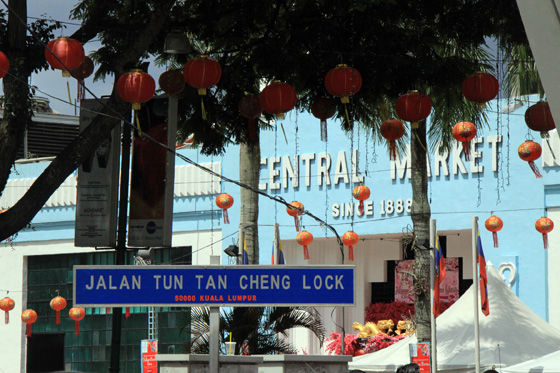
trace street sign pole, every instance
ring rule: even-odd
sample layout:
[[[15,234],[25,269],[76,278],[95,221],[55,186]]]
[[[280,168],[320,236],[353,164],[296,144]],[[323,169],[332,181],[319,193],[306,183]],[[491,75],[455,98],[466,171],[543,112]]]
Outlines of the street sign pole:
[[[210,334],[209,367],[209,372],[213,373],[218,372],[219,360],[219,341],[220,333],[219,335],[220,325],[220,307],[210,307],[210,318],[209,322]],[[210,265],[220,265],[220,256],[210,256]]]

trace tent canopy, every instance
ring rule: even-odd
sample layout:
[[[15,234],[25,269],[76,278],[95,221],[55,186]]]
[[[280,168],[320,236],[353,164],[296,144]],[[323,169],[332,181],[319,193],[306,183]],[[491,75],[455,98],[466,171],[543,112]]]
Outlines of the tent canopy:
[[[480,361],[482,371],[496,367],[510,366],[554,352],[560,348],[560,332],[541,318],[522,302],[507,286],[492,264],[488,261],[487,268],[490,314],[486,318],[479,309]],[[472,285],[460,299],[436,319],[438,371],[475,372],[474,304]],[[357,357],[349,364],[349,368],[369,372],[394,372],[399,366],[410,363],[409,344],[418,342],[414,335],[380,351]]]

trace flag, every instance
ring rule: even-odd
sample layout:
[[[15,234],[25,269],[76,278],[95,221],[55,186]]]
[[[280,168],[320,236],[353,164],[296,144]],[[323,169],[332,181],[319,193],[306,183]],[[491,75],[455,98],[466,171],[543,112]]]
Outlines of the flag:
[[[244,236],[243,238],[243,243],[244,245],[243,250],[242,261],[244,265],[250,264],[249,263],[249,259],[248,254],[246,240]]]
[[[271,264],[273,265],[277,264],[275,262],[275,256],[274,243],[273,241],[272,249]]]
[[[440,313],[439,309],[440,301],[440,285],[444,278],[446,274],[445,267],[445,259],[442,251],[439,245],[439,236],[436,235],[435,250],[435,274],[434,279],[433,302],[433,313],[436,318]]]
[[[490,311],[489,310],[488,290],[487,283],[486,262],[485,257],[483,251],[481,239],[479,231],[478,236],[477,247],[478,245],[477,259],[479,267],[480,286],[481,304],[481,309],[484,315],[488,316]]]
[[[278,264],[283,265],[285,264],[285,261],[283,252],[281,242],[279,239],[278,244]]]

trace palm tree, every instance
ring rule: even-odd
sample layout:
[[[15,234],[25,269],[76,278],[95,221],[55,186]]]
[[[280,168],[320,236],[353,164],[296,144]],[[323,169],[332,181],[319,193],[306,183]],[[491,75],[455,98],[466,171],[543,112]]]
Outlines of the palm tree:
[[[315,308],[305,307],[253,307],[249,308],[235,307],[222,310],[220,317],[220,341],[225,342],[231,340],[237,343],[235,354],[239,354],[242,348],[246,348],[250,354],[293,354],[298,351],[285,339],[289,330],[298,327],[303,327],[313,332],[322,344],[325,337],[325,330],[319,315]],[[190,333],[192,337],[191,343],[185,347],[193,354],[209,354],[209,346],[210,328],[209,323],[210,315],[209,308],[197,308],[192,308],[192,312],[186,312],[182,322],[181,332]]]

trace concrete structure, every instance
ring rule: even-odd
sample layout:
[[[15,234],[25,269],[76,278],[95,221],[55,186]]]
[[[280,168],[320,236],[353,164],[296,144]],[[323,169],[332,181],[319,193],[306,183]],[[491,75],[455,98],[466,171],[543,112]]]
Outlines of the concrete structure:
[[[543,249],[542,236],[533,228],[537,219],[545,215],[560,223],[560,189],[559,160],[554,158],[547,145],[543,144],[543,157],[537,163],[544,177],[537,180],[527,164],[517,156],[517,147],[530,136],[541,142],[539,134],[528,131],[523,118],[524,110],[539,98],[530,96],[521,109],[505,115],[501,109],[512,101],[491,102],[487,110],[489,126],[472,142],[471,162],[464,161],[461,144],[455,144],[449,152],[429,151],[429,196],[434,219],[446,248],[446,257],[461,258],[462,279],[466,283],[472,279],[471,246],[471,218],[478,215],[485,257],[503,268],[507,278],[515,269],[516,277],[511,279],[512,290],[535,312],[560,328],[560,300],[552,296],[560,287],[560,274],[555,265],[560,259],[560,229],[549,234],[549,249]],[[260,189],[270,195],[302,202],[307,210],[335,228],[339,235],[351,229],[360,235],[360,241],[354,250],[355,262],[348,262],[348,248],[345,247],[345,264],[356,264],[357,294],[355,307],[346,307],[344,323],[340,309],[326,308],[320,310],[328,333],[340,330],[337,326],[343,324],[348,334],[354,321],[364,322],[365,306],[380,299],[379,291],[391,276],[391,263],[403,259],[412,233],[410,170],[410,156],[405,152],[400,153],[397,161],[389,161],[387,145],[374,143],[364,129],[357,125],[353,132],[344,134],[335,120],[328,120],[329,142],[320,142],[319,120],[308,114],[288,113],[286,121],[275,124],[275,130],[261,132],[261,157]],[[19,317],[27,302],[27,264],[30,257],[48,254],[94,252],[89,248],[76,249],[73,244],[75,204],[75,175],[72,175],[34,219],[30,227],[5,245],[0,254],[0,291],[17,300],[10,324],[0,326],[3,337],[0,341],[0,350],[5,351],[10,367],[19,368],[25,361],[25,337]],[[218,255],[238,238],[240,201],[239,187],[210,177],[179,158],[176,168],[173,229],[173,246],[192,246],[193,264],[207,264],[211,255]],[[293,218],[287,215],[285,206],[261,196],[259,200],[259,235],[261,264],[271,264],[274,223],[280,224],[280,236],[287,264],[341,264],[341,253],[333,234],[307,215],[302,218],[302,225],[316,237],[310,248],[310,261],[304,261],[302,249],[295,241],[296,233]],[[231,145],[223,156],[204,156],[195,149],[180,150],[179,154],[235,180],[239,178],[239,147]],[[0,200],[0,208],[8,208],[49,162],[40,160],[19,164]],[[294,331],[289,337],[304,353],[321,354],[325,350],[308,331]],[[363,182],[373,193],[366,203],[364,216],[358,215],[351,189]],[[501,216],[505,226],[499,233],[499,248],[492,247],[492,234],[484,229],[484,220],[493,214]],[[230,224],[223,224],[221,212],[215,205],[215,196],[223,192],[231,194],[235,201],[229,212]],[[555,155],[560,155],[560,142],[557,133],[552,133],[550,143]],[[230,257],[222,253],[222,263],[234,264]]]

